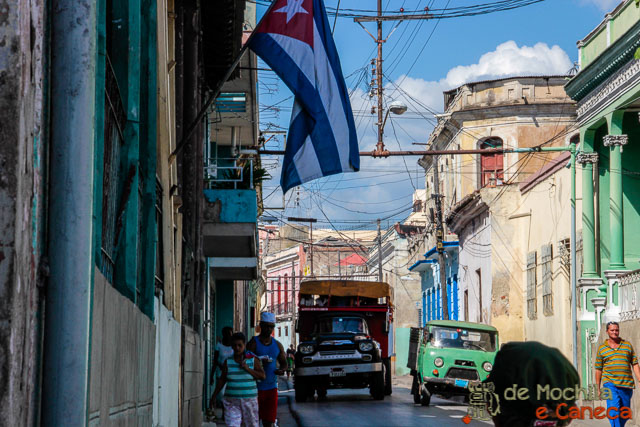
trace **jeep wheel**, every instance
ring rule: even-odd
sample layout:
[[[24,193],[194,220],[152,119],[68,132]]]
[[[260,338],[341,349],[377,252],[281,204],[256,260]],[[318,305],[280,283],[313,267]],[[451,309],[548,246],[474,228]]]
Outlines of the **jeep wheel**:
[[[429,406],[431,397],[431,393],[429,391],[425,386],[420,389],[420,404],[423,406]]]
[[[420,385],[417,376],[413,376],[413,382],[411,390],[413,397],[413,402],[416,404],[420,404],[421,402],[420,389]]]
[[[383,359],[384,370],[385,374],[385,395],[391,395],[392,393],[392,378],[391,363],[389,358],[385,358],[387,359]]]
[[[307,399],[312,392],[313,394],[313,389],[310,389],[306,381],[300,378],[294,378],[295,401],[298,403],[302,403],[307,401]]]
[[[372,380],[370,386],[370,393],[375,400],[383,400],[385,395],[384,372],[384,368],[382,372],[374,372]]]

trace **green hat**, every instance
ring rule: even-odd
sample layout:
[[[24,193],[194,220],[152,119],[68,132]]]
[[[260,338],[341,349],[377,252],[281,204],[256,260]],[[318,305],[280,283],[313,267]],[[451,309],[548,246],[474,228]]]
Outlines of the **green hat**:
[[[525,411],[535,417],[535,410],[542,405],[554,409],[559,403],[567,403],[570,407],[575,400],[565,401],[561,395],[559,400],[554,400],[545,392],[538,393],[539,386],[544,387],[548,385],[550,389],[563,389],[570,388],[575,389],[576,385],[580,386],[580,378],[575,368],[558,349],[546,346],[538,342],[511,342],[504,345],[497,354],[493,368],[489,377],[485,382],[492,382],[495,386],[495,391],[500,398],[501,408],[519,411]],[[518,389],[527,388],[529,392],[527,400],[506,400],[503,395],[506,389],[517,384]]]

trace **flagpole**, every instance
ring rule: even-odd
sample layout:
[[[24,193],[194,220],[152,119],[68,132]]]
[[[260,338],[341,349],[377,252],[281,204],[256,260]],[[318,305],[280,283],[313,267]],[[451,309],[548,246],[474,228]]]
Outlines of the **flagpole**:
[[[268,14],[275,5],[277,1],[273,1],[268,8],[261,19],[251,33],[246,41],[241,48],[236,58],[216,87],[207,100],[199,112],[192,124],[188,127],[185,135],[177,145],[169,157],[169,163],[172,163],[180,152],[184,147],[189,139],[193,134],[198,125],[205,115],[207,110],[220,93],[223,87],[241,60],[244,54],[248,49],[250,42],[254,36],[263,18],[268,15]]]

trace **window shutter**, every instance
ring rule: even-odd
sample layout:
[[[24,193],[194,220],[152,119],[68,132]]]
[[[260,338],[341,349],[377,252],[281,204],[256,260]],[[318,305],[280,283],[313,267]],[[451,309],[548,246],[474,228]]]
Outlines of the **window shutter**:
[[[527,254],[527,312],[528,318],[533,320],[537,318],[537,310],[536,289],[537,281],[536,275],[537,257],[537,253],[534,251]]]
[[[545,316],[553,315],[552,274],[552,244],[541,246],[542,257],[541,261],[542,271],[542,279],[543,301],[543,311]]]

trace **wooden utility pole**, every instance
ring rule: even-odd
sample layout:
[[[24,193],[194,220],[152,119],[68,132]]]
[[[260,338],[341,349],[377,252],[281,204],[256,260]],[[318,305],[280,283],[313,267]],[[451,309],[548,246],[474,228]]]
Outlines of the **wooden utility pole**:
[[[377,16],[358,17],[354,19],[373,39],[377,45],[377,58],[371,62],[376,65],[372,70],[372,82],[371,80],[372,94],[374,90],[377,97],[377,114],[378,120],[376,124],[378,128],[378,141],[376,145],[376,149],[370,154],[374,157],[388,157],[390,152],[385,149],[383,138],[385,115],[383,101],[383,52],[382,47],[401,22],[405,20],[431,19],[432,15],[426,13],[426,10],[424,15],[382,15],[382,0],[377,0]],[[399,21],[395,28],[391,31],[387,37],[383,39],[382,30],[382,25],[383,21]],[[377,35],[373,36],[362,24],[362,22],[373,22],[375,21],[377,25]]]
[[[439,174],[438,161],[439,157],[434,157],[434,179],[435,193],[431,196],[435,199],[436,211],[436,248],[438,253],[439,271],[441,290],[442,312],[442,319],[449,320],[447,287],[446,278],[446,265],[443,242],[444,230],[442,204],[442,196],[440,192]]]
[[[382,271],[382,246],[381,225],[381,220],[377,218],[377,232],[378,254],[378,282],[382,282],[383,278]]]
[[[294,222],[305,222],[310,224],[310,241],[309,246],[310,258],[311,276],[314,277],[314,273],[313,252],[313,223],[317,223],[317,219],[313,218],[304,218],[290,217],[286,220]]]

